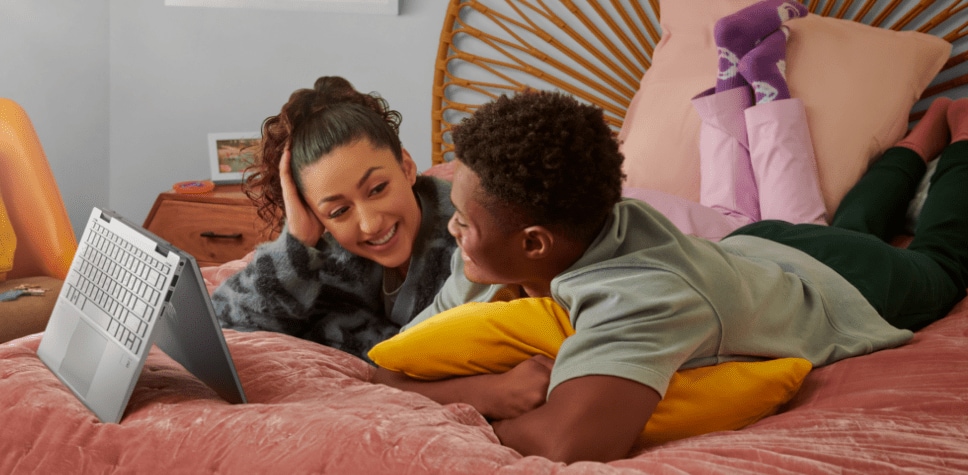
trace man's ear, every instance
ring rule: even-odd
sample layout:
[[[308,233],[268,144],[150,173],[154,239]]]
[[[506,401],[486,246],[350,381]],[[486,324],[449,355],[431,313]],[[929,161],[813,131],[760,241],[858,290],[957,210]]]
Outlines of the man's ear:
[[[522,231],[523,235],[523,250],[527,258],[538,259],[548,256],[552,252],[555,241],[555,236],[551,231],[542,226],[535,225],[526,228]]]

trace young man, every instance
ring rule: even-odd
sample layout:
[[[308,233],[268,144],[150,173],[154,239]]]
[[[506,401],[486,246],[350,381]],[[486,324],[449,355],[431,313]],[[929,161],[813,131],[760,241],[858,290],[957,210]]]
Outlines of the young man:
[[[576,334],[564,341],[555,362],[535,357],[506,373],[422,383],[380,368],[373,381],[422,393],[442,403],[468,402],[490,419],[501,442],[526,455],[535,454],[562,461],[611,460],[625,456],[653,412],[675,370],[737,360],[753,360],[793,356],[807,358],[816,366],[906,343],[913,330],[944,316],[965,294],[968,281],[968,131],[968,99],[937,101],[910,135],[878,161],[843,202],[831,226],[765,221],[744,227],[717,244],[682,234],[674,225],[645,203],[619,199],[622,158],[599,110],[553,92],[528,92],[486,105],[453,132],[460,164],[455,170],[452,199],[457,210],[449,226],[460,247],[453,262],[453,273],[434,302],[414,323],[468,301],[487,301],[510,289],[520,296],[551,296],[569,312]],[[949,123],[955,142],[944,149],[912,243],[906,250],[884,243],[903,220],[905,208],[930,160],[948,143]]]

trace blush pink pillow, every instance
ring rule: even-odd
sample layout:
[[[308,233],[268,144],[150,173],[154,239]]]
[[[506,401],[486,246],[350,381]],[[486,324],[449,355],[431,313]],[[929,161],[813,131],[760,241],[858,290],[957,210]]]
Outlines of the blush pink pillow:
[[[454,170],[455,169],[457,162],[453,160],[451,161],[434,165],[421,173],[422,175],[436,177],[448,181],[452,181]]]
[[[950,43],[931,35],[915,32],[898,32],[813,14],[788,22],[792,32],[788,42],[787,75],[792,95],[804,101],[814,145],[824,200],[831,216],[842,198],[876,158],[906,134],[910,109],[947,60],[951,49]],[[626,186],[659,190],[695,201],[699,201],[699,118],[691,107],[690,98],[715,85],[717,54],[712,36],[713,26],[718,19],[759,0],[660,0],[662,38],[656,47],[652,63],[631,103],[619,135],[625,157]]]

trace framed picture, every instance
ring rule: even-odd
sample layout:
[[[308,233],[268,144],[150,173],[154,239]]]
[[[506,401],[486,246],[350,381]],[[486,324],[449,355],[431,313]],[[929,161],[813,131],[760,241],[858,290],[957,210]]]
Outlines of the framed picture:
[[[261,139],[261,132],[244,132],[242,133],[209,133],[208,137],[211,175],[212,181],[216,183],[238,183],[242,181],[244,170],[256,163],[257,152]]]

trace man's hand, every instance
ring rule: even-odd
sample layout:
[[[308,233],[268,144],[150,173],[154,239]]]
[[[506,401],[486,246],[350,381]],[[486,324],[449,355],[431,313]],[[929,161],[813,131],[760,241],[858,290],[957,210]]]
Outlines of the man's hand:
[[[571,379],[556,386],[549,396],[547,403],[516,418],[494,422],[492,425],[502,444],[512,448],[524,455],[540,455],[555,461],[570,462],[585,460],[606,462],[624,457],[631,448],[660,400],[659,394],[651,388],[634,381],[618,377],[596,375]]]
[[[508,419],[520,416],[544,404],[546,400],[551,371],[554,361],[544,355],[536,355],[519,364],[506,373],[495,375],[493,386],[489,388],[490,396],[479,403],[483,406],[478,410],[486,417],[492,420]]]
[[[287,227],[290,234],[308,247],[314,247],[326,229],[312,210],[301,196],[295,183],[291,170],[291,153],[287,145],[280,160],[280,181],[285,209]]]
[[[421,394],[441,404],[447,404],[460,402],[469,404],[488,419],[495,420],[520,416],[542,405],[545,401],[553,361],[545,356],[539,355],[524,361],[506,373],[496,374],[486,374],[431,381],[416,380],[403,374],[381,368],[377,368],[371,382]]]
[[[583,460],[610,461],[626,456],[660,400],[659,394],[648,386],[620,377],[598,375],[575,378],[559,384],[545,401],[553,360],[539,355],[524,361],[505,373],[468,376],[435,381],[422,381],[379,367],[370,382],[419,393],[441,404],[463,402],[471,405],[491,421],[497,435],[503,444],[525,455],[539,455],[556,461],[571,462]]]

